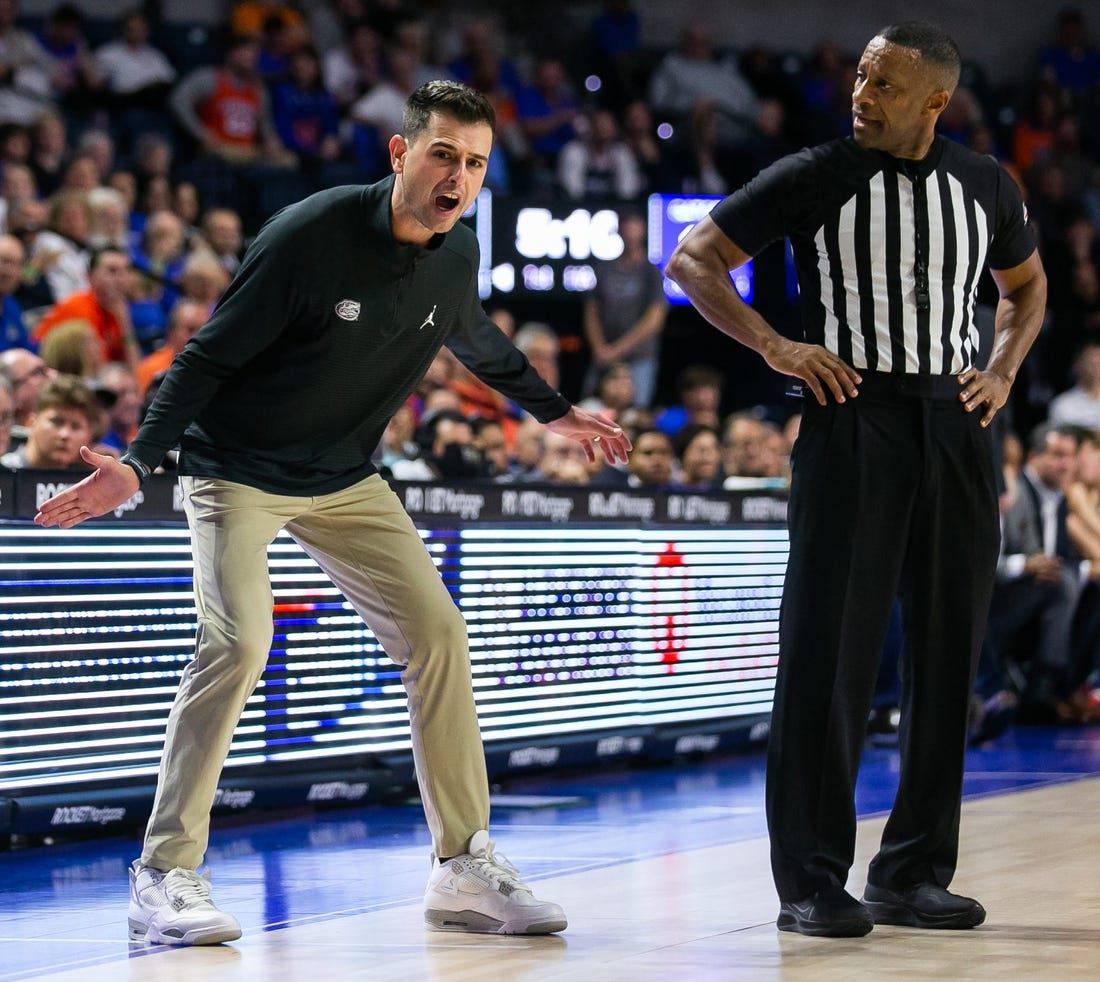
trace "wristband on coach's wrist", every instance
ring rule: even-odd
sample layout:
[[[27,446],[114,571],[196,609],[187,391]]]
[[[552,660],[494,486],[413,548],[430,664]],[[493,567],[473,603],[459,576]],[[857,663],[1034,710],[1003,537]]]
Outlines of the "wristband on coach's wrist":
[[[139,485],[144,484],[146,480],[151,474],[151,470],[141,461],[129,453],[125,453],[119,459],[120,463],[124,463],[133,469],[139,478]]]

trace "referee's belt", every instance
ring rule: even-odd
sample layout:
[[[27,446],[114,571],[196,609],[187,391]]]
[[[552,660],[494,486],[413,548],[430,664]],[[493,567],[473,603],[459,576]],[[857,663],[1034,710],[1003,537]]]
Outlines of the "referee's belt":
[[[856,388],[862,394],[885,396],[907,396],[917,398],[951,401],[958,401],[962,388],[956,375],[942,375],[907,373],[897,373],[862,370],[857,370],[862,380]]]
[[[957,375],[942,375],[882,372],[867,370],[858,370],[862,381],[857,387],[859,392],[882,396],[905,396],[938,400],[957,400],[961,389]],[[787,380],[786,395],[796,398],[804,398],[806,384],[801,378],[792,377]]]

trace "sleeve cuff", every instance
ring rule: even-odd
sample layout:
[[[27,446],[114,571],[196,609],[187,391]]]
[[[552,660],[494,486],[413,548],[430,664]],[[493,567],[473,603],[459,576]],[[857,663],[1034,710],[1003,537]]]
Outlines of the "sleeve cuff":
[[[124,463],[133,469],[137,475],[139,480],[139,485],[144,483],[151,474],[151,469],[133,455],[128,452],[122,455],[119,459],[120,463]]]

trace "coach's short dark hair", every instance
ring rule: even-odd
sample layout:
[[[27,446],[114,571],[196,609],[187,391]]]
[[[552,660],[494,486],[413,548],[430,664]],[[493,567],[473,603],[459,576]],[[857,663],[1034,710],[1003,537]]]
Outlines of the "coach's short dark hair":
[[[428,127],[431,114],[438,113],[450,116],[464,124],[486,123],[495,131],[495,112],[485,96],[468,86],[449,80],[433,80],[418,87],[408,98],[405,104],[403,116],[403,135],[410,144]]]
[[[959,81],[961,69],[961,58],[958,46],[952,37],[940,28],[927,22],[911,21],[889,26],[879,31],[877,35],[892,44],[918,51],[923,61],[935,69],[944,88],[952,92]]]

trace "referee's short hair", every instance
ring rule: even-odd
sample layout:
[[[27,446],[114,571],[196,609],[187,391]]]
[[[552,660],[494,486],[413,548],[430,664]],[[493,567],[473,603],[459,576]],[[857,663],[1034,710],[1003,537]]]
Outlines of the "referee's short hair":
[[[495,131],[495,111],[484,95],[461,83],[449,80],[433,80],[420,85],[407,99],[403,113],[403,135],[410,144],[429,126],[431,114],[438,113],[450,116],[464,124],[486,123]]]
[[[878,36],[892,44],[918,51],[923,61],[935,69],[941,83],[949,91],[953,91],[959,80],[961,69],[961,58],[958,46],[952,37],[940,28],[927,22],[909,21],[889,26],[878,32]]]

